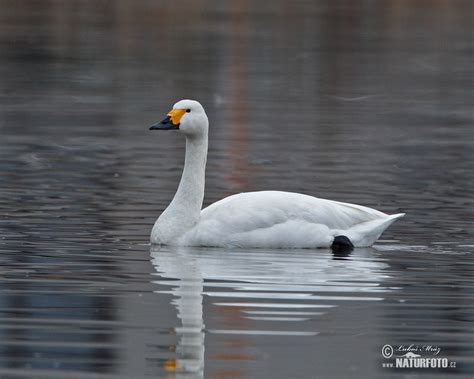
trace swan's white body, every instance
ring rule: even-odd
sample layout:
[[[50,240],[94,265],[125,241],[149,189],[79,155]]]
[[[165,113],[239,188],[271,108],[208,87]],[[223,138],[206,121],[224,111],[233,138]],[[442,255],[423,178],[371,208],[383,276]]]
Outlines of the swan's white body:
[[[335,236],[344,235],[357,247],[371,246],[389,225],[404,214],[389,215],[373,209],[362,206],[317,198],[303,194],[274,191],[265,191],[236,194],[223,199],[202,210],[206,159],[207,155],[208,120],[203,108],[199,103],[189,100],[183,100],[174,105],[174,110],[187,109],[189,113],[181,115],[176,126],[186,135],[186,155],[183,173],[178,190],[172,202],[156,221],[151,234],[151,243],[158,244],[189,246],[288,248],[307,248],[330,247]],[[163,129],[159,126],[153,129]]]

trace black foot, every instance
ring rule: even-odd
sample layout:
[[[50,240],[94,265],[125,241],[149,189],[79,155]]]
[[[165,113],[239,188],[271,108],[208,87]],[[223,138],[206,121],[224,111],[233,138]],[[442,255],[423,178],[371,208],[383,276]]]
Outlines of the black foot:
[[[333,242],[331,246],[331,249],[336,252],[349,252],[353,250],[354,246],[348,237],[344,236],[345,235],[341,235],[335,237]]]

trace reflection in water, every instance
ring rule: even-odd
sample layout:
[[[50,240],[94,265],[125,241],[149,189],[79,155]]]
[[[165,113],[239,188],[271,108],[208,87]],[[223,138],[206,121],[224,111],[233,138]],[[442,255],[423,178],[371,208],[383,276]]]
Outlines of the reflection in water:
[[[176,252],[176,254],[162,255],[160,251],[152,249],[152,263],[158,272],[160,272],[164,278],[179,279],[177,285],[173,282],[167,284],[175,286],[170,292],[174,297],[172,304],[176,306],[178,317],[182,325],[174,329],[179,338],[176,350],[177,357],[176,361],[168,360],[165,364],[165,368],[169,370],[176,370],[178,379],[184,373],[193,374],[193,378],[202,378],[204,367],[204,333],[203,310],[203,286],[204,280],[202,274],[198,268],[194,259],[183,256],[183,252]]]
[[[172,304],[176,307],[181,326],[174,328],[179,338],[176,350],[177,360],[166,362],[166,368],[176,370],[177,377],[183,373],[192,373],[194,377],[203,377],[205,341],[204,322],[207,307],[203,308],[203,294],[212,299],[213,314],[222,314],[223,323],[233,328],[206,328],[207,333],[222,335],[231,343],[234,335],[312,337],[316,336],[322,331],[307,326],[305,322],[327,314],[343,302],[383,301],[383,293],[391,290],[382,285],[387,276],[382,273],[387,264],[371,259],[373,249],[358,249],[342,257],[323,250],[319,251],[299,250],[285,251],[256,249],[251,251],[176,247],[151,247],[152,263],[161,278],[153,283],[172,287],[172,290],[158,290],[157,293],[171,293],[174,297]],[[250,346],[240,346],[238,354],[219,354],[218,358],[224,360],[238,360]],[[231,318],[238,314],[238,320],[226,321],[227,312],[219,313],[219,309],[233,310]],[[257,359],[246,353],[243,360]]]

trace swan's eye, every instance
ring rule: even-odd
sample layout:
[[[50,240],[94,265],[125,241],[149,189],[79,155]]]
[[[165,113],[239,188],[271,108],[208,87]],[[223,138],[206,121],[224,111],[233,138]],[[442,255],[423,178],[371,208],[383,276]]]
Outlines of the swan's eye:
[[[191,112],[191,109],[186,109],[187,114],[188,113]]]

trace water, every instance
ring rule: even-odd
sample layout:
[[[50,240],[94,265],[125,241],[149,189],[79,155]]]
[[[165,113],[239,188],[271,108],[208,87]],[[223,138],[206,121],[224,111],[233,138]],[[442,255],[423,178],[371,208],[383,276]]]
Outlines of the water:
[[[189,3],[183,1],[157,2],[53,1],[28,3],[0,2],[0,376],[32,378],[200,378],[433,377],[473,376],[473,333],[474,171],[472,3],[468,1],[444,2],[273,2],[270,7],[250,1]],[[153,222],[174,195],[182,168],[184,141],[175,133],[148,132],[147,127],[164,116],[175,100],[192,97],[204,103],[211,122],[205,205],[236,192],[267,189],[287,190],[366,205],[391,213],[405,211],[408,216],[394,224],[374,247],[336,256],[328,250],[291,250],[150,249],[148,238]],[[456,363],[458,367],[435,371],[383,368],[382,345],[438,345],[440,356]]]

